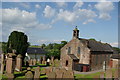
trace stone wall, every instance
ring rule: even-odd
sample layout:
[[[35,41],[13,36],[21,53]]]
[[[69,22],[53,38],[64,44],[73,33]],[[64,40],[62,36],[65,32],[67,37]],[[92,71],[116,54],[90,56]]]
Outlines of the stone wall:
[[[69,63],[70,63],[68,67],[71,69],[73,69],[73,64],[74,64],[72,60],[68,55],[68,49],[70,46],[70,50],[71,49],[69,54],[73,54],[79,59],[79,63],[82,64],[89,64],[90,60],[90,51],[87,47],[87,44],[86,43],[82,43],[79,39],[73,39],[65,45],[61,50],[61,65],[62,67],[66,67],[65,64],[67,59]],[[80,47],[80,53],[78,53],[78,47]]]
[[[105,64],[107,69],[109,66],[110,61],[110,57],[111,53],[103,52],[102,53],[98,52],[95,52],[91,53],[91,59],[90,64],[91,70],[95,70],[102,69],[105,67]],[[106,62],[106,64],[103,63]]]

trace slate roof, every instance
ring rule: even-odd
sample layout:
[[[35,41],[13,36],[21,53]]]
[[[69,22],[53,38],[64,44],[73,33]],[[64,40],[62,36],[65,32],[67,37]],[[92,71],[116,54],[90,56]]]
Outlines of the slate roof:
[[[113,52],[113,49],[109,44],[100,42],[93,40],[85,39],[79,38],[80,42],[81,41],[85,44],[87,44],[88,48],[92,51],[102,51],[109,52]]]
[[[111,58],[116,59],[120,59],[120,54],[113,54],[111,57]]]
[[[27,51],[28,54],[35,54],[33,53],[40,54],[46,54],[47,53],[44,49],[40,48],[28,48]]]
[[[67,54],[74,60],[80,60],[73,54]]]

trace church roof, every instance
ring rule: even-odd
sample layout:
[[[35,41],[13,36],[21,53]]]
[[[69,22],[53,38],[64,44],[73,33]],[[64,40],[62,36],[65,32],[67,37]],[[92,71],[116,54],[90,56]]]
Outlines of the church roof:
[[[80,60],[73,54],[67,54],[74,60]]]
[[[102,51],[109,52],[113,52],[113,50],[111,46],[109,44],[96,41],[97,40],[92,40],[79,38],[79,41],[80,39],[83,43],[87,43],[88,48],[92,51]]]
[[[120,59],[120,54],[113,54],[111,57],[111,58],[116,59]]]
[[[47,53],[44,49],[40,48],[28,48],[27,51],[28,54],[35,54],[33,53],[40,54],[46,54]]]

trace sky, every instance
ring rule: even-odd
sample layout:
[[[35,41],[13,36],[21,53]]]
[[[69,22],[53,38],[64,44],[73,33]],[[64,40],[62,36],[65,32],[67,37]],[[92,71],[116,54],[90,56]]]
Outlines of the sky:
[[[80,32],[80,38],[91,39],[89,38],[94,38],[98,41],[102,41],[102,42],[111,44],[113,46],[118,46],[118,3],[116,2],[91,2],[85,2],[79,1],[81,2],[3,2],[0,14],[2,13],[2,22],[1,21],[0,24],[2,23],[2,34],[2,41],[6,41],[5,42],[8,40],[8,37],[12,31],[17,31],[24,32],[28,37],[28,41],[33,45],[40,45],[44,43],[46,44],[53,43],[59,43],[64,40],[66,41],[70,41],[72,38],[73,29],[77,26]]]

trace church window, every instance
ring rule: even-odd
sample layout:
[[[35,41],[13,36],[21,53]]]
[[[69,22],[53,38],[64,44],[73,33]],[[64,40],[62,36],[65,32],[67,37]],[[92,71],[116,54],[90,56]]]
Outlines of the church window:
[[[71,47],[68,47],[68,54],[72,53],[71,52]]]
[[[68,60],[66,60],[66,66],[68,66]]]
[[[78,54],[80,54],[80,47],[78,47]]]

